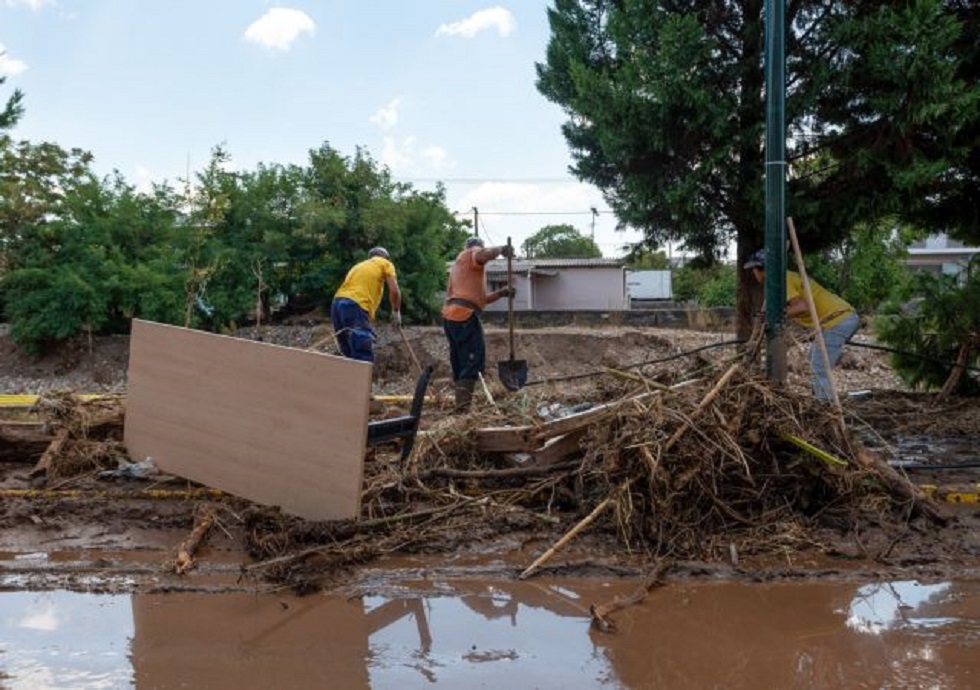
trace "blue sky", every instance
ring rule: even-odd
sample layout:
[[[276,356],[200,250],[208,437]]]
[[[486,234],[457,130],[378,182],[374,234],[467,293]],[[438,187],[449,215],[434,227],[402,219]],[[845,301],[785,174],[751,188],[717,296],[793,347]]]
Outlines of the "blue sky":
[[[615,220],[597,189],[577,182],[567,171],[571,161],[560,127],[566,116],[535,89],[535,62],[543,62],[549,34],[546,0],[303,0],[274,3],[261,0],[0,0],[0,74],[7,77],[0,100],[15,87],[25,92],[26,114],[12,136],[91,150],[98,173],[118,170],[133,184],[146,187],[150,180],[175,179],[203,168],[214,145],[225,145],[236,168],[253,170],[257,163],[304,164],[309,150],[326,142],[347,157],[360,145],[399,179],[429,190],[437,179],[446,183],[449,207],[469,219],[478,208],[482,234],[495,244],[511,236],[517,245],[545,224],[568,223],[594,236],[605,256],[617,256],[623,243],[638,239],[638,232],[615,232]]]

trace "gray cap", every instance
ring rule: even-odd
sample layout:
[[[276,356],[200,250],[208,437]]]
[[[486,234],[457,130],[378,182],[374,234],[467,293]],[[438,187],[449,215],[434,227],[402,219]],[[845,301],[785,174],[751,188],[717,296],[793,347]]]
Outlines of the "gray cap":
[[[752,253],[747,261],[743,265],[743,269],[760,268],[764,269],[766,265],[766,250],[763,248]]]
[[[379,256],[388,259],[390,258],[388,251],[383,247],[377,246],[370,249],[368,254],[372,257]]]
[[[465,248],[467,249],[475,246],[484,247],[484,242],[481,238],[477,237],[471,237],[466,240],[465,244]]]

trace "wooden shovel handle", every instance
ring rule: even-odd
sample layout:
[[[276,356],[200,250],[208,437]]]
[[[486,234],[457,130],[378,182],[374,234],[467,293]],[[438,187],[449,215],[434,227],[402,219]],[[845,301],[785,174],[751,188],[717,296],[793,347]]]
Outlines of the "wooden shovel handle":
[[[515,360],[514,333],[514,295],[512,287],[512,256],[513,254],[511,242],[511,237],[507,237],[507,246],[509,250],[507,254],[507,276],[508,298],[508,316],[510,361]]]

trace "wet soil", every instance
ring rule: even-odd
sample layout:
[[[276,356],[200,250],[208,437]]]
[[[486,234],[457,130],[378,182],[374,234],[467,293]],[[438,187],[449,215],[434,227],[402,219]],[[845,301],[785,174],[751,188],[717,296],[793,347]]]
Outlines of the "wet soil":
[[[95,471],[41,481],[29,475],[43,447],[33,453],[0,461],[0,589],[67,589],[90,592],[265,591],[280,588],[249,569],[255,560],[245,549],[249,529],[246,516],[257,507],[230,496],[201,495],[202,488],[179,478],[155,476],[144,479],[100,479]],[[976,504],[942,505],[952,518],[945,527],[910,515],[903,522],[864,520],[857,531],[822,528],[777,549],[735,550],[727,543],[712,544],[711,558],[673,563],[668,578],[672,581],[710,580],[749,581],[795,580],[856,581],[871,578],[980,580],[980,516]],[[560,329],[519,332],[516,356],[527,360],[532,377],[526,392],[533,406],[534,395],[571,404],[592,399],[616,370],[670,382],[701,364],[716,363],[732,356],[731,334],[645,329]],[[850,348],[836,373],[841,391],[867,391],[860,396],[843,398],[850,414],[864,421],[878,447],[897,449],[911,435],[921,443],[953,438],[959,461],[980,433],[980,407],[973,401],[958,401],[936,408],[932,396],[905,391],[880,352]],[[510,581],[572,526],[543,516],[523,515],[444,537],[414,552],[439,554],[424,566],[427,576],[478,576]],[[107,338],[78,344],[33,361],[3,344],[0,391],[10,393],[125,391],[126,338]],[[435,365],[434,397],[423,413],[424,431],[442,424],[451,408],[445,343],[438,328],[407,328],[407,341],[382,326],[375,375],[375,393],[411,394],[418,363]],[[651,553],[631,548],[611,531],[586,531],[538,572],[541,577],[593,576],[605,579],[640,578],[651,568]],[[405,572],[375,567],[385,562],[384,553],[371,553],[367,567],[348,562],[333,586],[376,591],[397,587]],[[238,334],[286,345],[330,351],[329,329],[320,323],[296,327],[273,327]],[[195,555],[195,567],[180,576],[173,569],[176,552],[205,512],[213,516],[214,525]],[[952,482],[976,486],[976,471],[920,470],[908,473],[915,483],[944,486]],[[507,331],[488,329],[488,372],[507,357]],[[806,391],[805,352],[792,352],[789,388]],[[396,447],[369,450],[367,464],[391,463]],[[397,405],[376,405],[372,411],[377,418],[405,412]],[[475,416],[490,409],[489,397],[476,402]],[[504,398],[500,385],[489,381],[490,397]],[[943,460],[920,449],[918,459]],[[682,353],[717,344],[689,357]]]

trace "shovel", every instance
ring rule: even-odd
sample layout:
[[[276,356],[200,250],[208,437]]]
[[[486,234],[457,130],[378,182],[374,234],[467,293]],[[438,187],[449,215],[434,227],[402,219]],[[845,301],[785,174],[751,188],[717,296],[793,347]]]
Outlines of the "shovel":
[[[514,349],[514,296],[512,290],[508,296],[509,355],[509,360],[498,363],[498,376],[505,388],[510,391],[516,391],[522,388],[527,382],[528,371],[526,360],[516,360]],[[512,249],[508,252],[507,263],[507,273],[508,287],[512,287]],[[507,238],[507,247],[511,249],[511,237]]]

